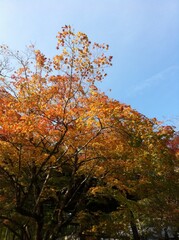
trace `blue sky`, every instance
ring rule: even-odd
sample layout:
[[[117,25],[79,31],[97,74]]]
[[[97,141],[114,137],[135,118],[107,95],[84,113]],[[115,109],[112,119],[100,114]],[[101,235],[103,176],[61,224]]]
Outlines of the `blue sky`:
[[[0,44],[5,43],[14,49],[23,49],[26,44],[35,43],[37,47],[48,55],[55,55],[56,37],[57,33],[63,25],[68,24],[72,25],[76,31],[81,31],[86,33],[92,41],[108,43],[110,46],[110,55],[113,55],[113,65],[108,71],[108,76],[100,86],[108,95],[122,102],[129,104],[134,108],[148,117],[156,117],[160,120],[164,120],[168,124],[176,125],[179,129],[179,0],[69,0],[0,0]],[[112,90],[110,93],[108,89]]]

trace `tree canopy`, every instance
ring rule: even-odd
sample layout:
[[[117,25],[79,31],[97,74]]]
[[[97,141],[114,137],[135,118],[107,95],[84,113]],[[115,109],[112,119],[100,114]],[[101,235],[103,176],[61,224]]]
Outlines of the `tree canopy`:
[[[57,36],[57,55],[50,59],[45,56],[40,50],[35,50],[34,46],[30,46],[25,53],[11,51],[6,45],[1,46],[0,81],[0,225],[3,230],[2,235],[8,230],[9,239],[40,240],[56,239],[65,235],[82,236],[89,236],[96,239],[102,236],[130,239],[132,230],[134,239],[138,239],[149,226],[156,227],[154,222],[165,227],[171,226],[177,228],[177,184],[178,170],[177,166],[178,152],[178,135],[171,126],[163,126],[155,119],[149,119],[129,106],[109,97],[98,89],[97,83],[103,80],[106,75],[105,68],[112,65],[112,57],[107,54],[108,45],[90,42],[86,34],[79,32],[75,33],[70,26],[64,26]]]

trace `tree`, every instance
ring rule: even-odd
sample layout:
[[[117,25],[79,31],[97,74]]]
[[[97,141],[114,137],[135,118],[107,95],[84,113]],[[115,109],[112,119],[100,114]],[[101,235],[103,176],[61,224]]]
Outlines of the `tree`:
[[[47,58],[39,50],[35,50],[32,45],[24,55],[18,52],[14,53],[6,46],[1,47],[2,58],[0,71],[1,77],[0,102],[0,177],[1,181],[0,198],[0,223],[3,229],[8,229],[12,239],[28,239],[40,240],[55,239],[69,234],[78,234],[82,236],[88,233],[99,234],[103,232],[111,233],[105,226],[109,219],[113,219],[113,227],[118,221],[123,227],[131,225],[135,239],[139,239],[139,235],[136,221],[140,218],[138,208],[142,201],[167,191],[169,178],[174,172],[173,153],[167,143],[173,137],[173,129],[169,127],[161,127],[155,119],[149,119],[128,106],[110,98],[98,90],[96,83],[106,77],[105,68],[111,65],[112,57],[104,54],[109,45],[92,43],[84,33],[75,33],[70,26],[64,26],[57,36],[57,49],[59,53],[52,60]],[[125,219],[118,218],[122,210]],[[96,216],[100,221],[100,226],[96,222]],[[11,66],[14,61],[16,70]]]
[[[131,239],[130,235],[129,225],[131,225],[134,239],[140,239],[140,235],[146,236],[148,234],[148,229],[153,231],[158,230],[162,231],[165,226],[177,228],[177,221],[178,213],[177,209],[178,189],[177,181],[178,177],[177,164],[175,156],[171,147],[171,143],[170,139],[173,131],[170,127],[159,127],[152,121],[133,111],[134,115],[131,118],[131,112],[126,113],[127,117],[121,120],[125,128],[119,127],[114,132],[116,137],[110,145],[113,148],[109,155],[109,147],[105,149],[108,153],[104,154],[109,157],[102,163],[103,172],[99,169],[102,174],[97,177],[103,179],[103,183],[90,190],[93,198],[99,194],[108,194],[115,197],[120,204],[117,210],[107,214],[98,213],[95,217],[99,217],[96,223],[93,218],[89,226],[89,218],[83,213],[84,218],[83,223],[87,219],[86,226],[87,232],[108,233],[108,236],[121,239]],[[123,149],[119,148],[123,140],[119,137],[126,138],[123,143]],[[120,133],[125,130],[126,136]],[[134,119],[133,123],[127,120]],[[110,144],[111,138],[108,140]]]

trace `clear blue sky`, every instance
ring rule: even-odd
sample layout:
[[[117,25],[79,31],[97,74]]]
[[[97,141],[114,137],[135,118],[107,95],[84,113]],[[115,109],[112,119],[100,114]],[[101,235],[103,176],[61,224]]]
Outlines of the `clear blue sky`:
[[[108,76],[101,86],[102,90],[106,92],[112,97],[128,104],[140,112],[149,117],[156,117],[160,120],[167,121],[168,124],[174,124],[179,128],[179,0],[71,0],[0,0],[0,44],[5,43],[14,49],[21,49],[30,43],[35,43],[37,47],[48,55],[55,54],[56,38],[57,33],[63,25],[68,24],[72,25],[76,31],[81,31],[86,33],[92,41],[108,43],[110,46],[110,55],[113,55],[113,65],[108,71]],[[113,89],[109,93],[108,89]]]

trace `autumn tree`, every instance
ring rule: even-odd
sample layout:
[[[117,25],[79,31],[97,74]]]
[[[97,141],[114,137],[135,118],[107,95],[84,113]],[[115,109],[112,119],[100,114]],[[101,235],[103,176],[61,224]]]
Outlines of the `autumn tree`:
[[[108,148],[103,149],[103,153],[107,157],[104,162],[98,165],[97,175],[100,180],[99,185],[90,189],[88,194],[91,196],[91,201],[98,200],[99,196],[104,196],[108,195],[113,196],[120,203],[116,211],[107,212],[103,211],[99,212],[95,212],[95,216],[98,220],[94,222],[94,212],[91,216],[88,211],[83,211],[83,220],[85,231],[89,234],[103,234],[104,232],[109,236],[121,239],[131,239],[131,234],[130,225],[133,233],[133,239],[141,239],[141,236],[145,237],[150,234],[147,230],[158,230],[161,232],[166,227],[174,227],[174,232],[177,228],[178,224],[177,220],[178,216],[177,203],[178,205],[178,175],[176,158],[171,144],[171,139],[173,135],[173,130],[170,126],[165,127],[159,126],[155,119],[151,120],[131,109],[123,106],[122,112],[118,112],[118,116],[115,115],[120,123],[117,124],[117,129],[113,123],[113,129],[110,129],[110,139],[108,139]],[[176,142],[175,136],[172,141]],[[91,218],[91,225],[89,224]]]
[[[94,167],[100,159],[93,148],[94,142],[98,141],[98,136],[104,132],[106,127],[102,124],[102,118],[97,116],[94,108],[98,97],[103,103],[108,99],[98,92],[94,82],[102,80],[105,74],[104,69],[107,65],[111,65],[111,57],[105,56],[103,52],[108,49],[107,45],[96,43],[92,45],[85,34],[79,32],[75,35],[70,26],[65,26],[57,36],[59,52],[52,60],[48,59],[38,50],[31,49],[24,57],[18,52],[14,53],[5,46],[0,47],[3,57],[1,67],[1,117],[0,121],[1,127],[0,131],[1,137],[1,178],[4,182],[1,191],[1,198],[5,201],[10,200],[9,206],[7,203],[7,214],[4,210],[1,216],[2,224],[10,230],[18,239],[55,239],[73,219],[80,205],[79,190],[86,192]],[[12,72],[9,60],[11,58],[21,66],[16,71]],[[86,175],[80,172],[84,164],[87,171]],[[20,223],[16,224],[18,218]]]
[[[166,193],[170,188],[171,176],[175,176],[175,156],[169,144],[174,132],[171,127],[163,127],[154,119],[149,119],[128,106],[110,98],[98,90],[97,82],[102,81],[106,75],[105,68],[111,65],[112,57],[107,55],[108,45],[103,44],[91,43],[86,34],[80,32],[75,33],[70,26],[64,26],[57,36],[57,46],[58,54],[52,59],[47,59],[43,53],[31,46],[24,55],[19,52],[13,52],[6,46],[1,46],[0,93],[0,176],[1,183],[0,196],[0,224],[3,229],[7,229],[12,239],[42,240],[55,239],[69,234],[75,234],[79,235],[92,234],[97,237],[101,233],[112,234],[106,224],[111,221],[113,228],[120,226],[126,231],[127,227],[131,227],[135,240],[140,238],[136,222],[146,213],[144,207],[141,215],[139,209],[160,195]],[[116,237],[121,230],[116,228]],[[120,218],[121,211],[125,218]]]

